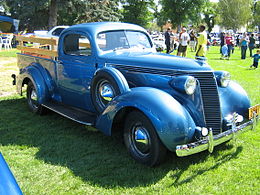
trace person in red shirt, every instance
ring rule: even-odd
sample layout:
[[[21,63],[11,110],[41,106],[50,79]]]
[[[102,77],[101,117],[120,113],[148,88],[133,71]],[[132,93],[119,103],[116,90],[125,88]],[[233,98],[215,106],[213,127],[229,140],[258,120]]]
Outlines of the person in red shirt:
[[[225,37],[225,44],[227,45],[228,49],[228,59],[230,57],[231,51],[233,47],[233,40],[234,42],[233,38],[229,32]]]

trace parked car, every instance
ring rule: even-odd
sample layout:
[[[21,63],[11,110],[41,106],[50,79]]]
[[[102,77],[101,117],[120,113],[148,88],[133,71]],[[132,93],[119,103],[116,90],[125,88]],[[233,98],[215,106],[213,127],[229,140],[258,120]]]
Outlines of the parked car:
[[[211,37],[211,44],[214,46],[219,46],[221,42],[220,38],[218,37]]]
[[[166,49],[165,41],[164,37],[157,36],[157,37],[152,38],[154,44],[156,49],[158,52],[162,51]]]
[[[16,180],[4,158],[0,152],[0,155],[0,190],[0,194],[3,195],[22,195],[22,192],[19,186],[16,181]]]
[[[52,30],[47,31],[41,30],[43,31],[34,31],[34,34],[35,36],[46,37],[58,38],[63,30],[69,27],[70,26],[56,26],[51,29]]]
[[[156,52],[155,46],[145,29],[137,25],[122,23],[101,22],[75,25],[66,29],[60,34],[58,47],[58,51],[45,51],[41,57],[36,53],[42,50],[24,49],[18,55],[18,65],[20,72],[16,79],[17,90],[19,94],[23,92],[22,88],[27,84],[27,102],[31,111],[37,114],[43,114],[47,110],[51,110],[80,123],[93,126],[107,135],[111,135],[116,131],[121,132],[127,149],[131,156],[138,162],[151,166],[161,164],[168,151],[175,152],[179,156],[186,156],[206,150],[212,151],[215,146],[232,139],[234,134],[250,125],[254,125],[259,113],[259,105],[251,107],[249,98],[243,88],[235,82],[230,80],[230,74],[225,71],[214,71],[204,60],[195,60]],[[23,44],[23,38],[19,36],[19,41]]]

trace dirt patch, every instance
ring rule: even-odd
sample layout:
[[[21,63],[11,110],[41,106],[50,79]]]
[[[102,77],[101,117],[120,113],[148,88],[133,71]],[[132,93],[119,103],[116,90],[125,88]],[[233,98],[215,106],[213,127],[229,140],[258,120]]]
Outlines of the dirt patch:
[[[9,58],[5,60],[1,60],[0,63],[0,67],[6,65],[7,64],[16,63],[17,62],[17,58],[12,57],[14,58],[9,57]]]
[[[16,74],[17,76],[18,70],[17,63],[17,58],[15,57],[0,57],[0,93],[0,97],[3,97],[12,95],[16,93],[15,86],[12,85],[13,78],[12,80],[11,76],[12,74]]]

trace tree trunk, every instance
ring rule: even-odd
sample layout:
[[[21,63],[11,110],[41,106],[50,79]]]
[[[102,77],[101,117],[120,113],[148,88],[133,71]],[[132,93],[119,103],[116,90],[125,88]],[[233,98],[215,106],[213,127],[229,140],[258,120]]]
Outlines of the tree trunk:
[[[55,26],[57,26],[57,20],[58,12],[58,8],[57,4],[58,0],[50,0],[49,13],[49,19],[48,24],[49,30]]]

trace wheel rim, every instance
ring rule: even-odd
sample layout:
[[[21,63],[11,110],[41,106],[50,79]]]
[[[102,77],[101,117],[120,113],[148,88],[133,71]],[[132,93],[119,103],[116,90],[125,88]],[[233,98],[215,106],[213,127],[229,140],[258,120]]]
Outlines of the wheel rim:
[[[115,91],[112,85],[106,80],[102,80],[98,83],[96,91],[97,94],[96,94],[98,98],[98,103],[99,103],[101,107],[105,107],[115,96]]]
[[[151,143],[149,134],[147,130],[144,126],[138,125],[137,125],[133,127],[131,133],[132,131],[131,141],[132,145],[136,152],[143,156],[147,156],[150,152],[150,149]]]
[[[37,98],[38,100],[37,95],[35,88],[32,88],[30,92],[29,99],[29,103],[32,107],[37,109],[39,105],[38,104]]]

